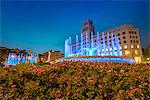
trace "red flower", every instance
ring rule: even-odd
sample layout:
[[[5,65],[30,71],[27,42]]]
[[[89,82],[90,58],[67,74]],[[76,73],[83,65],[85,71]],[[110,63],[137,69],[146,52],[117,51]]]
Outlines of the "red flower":
[[[99,91],[99,94],[102,95],[102,91]]]
[[[129,93],[129,96],[132,97],[134,95],[131,93]]]
[[[70,82],[68,81],[65,83],[70,84]]]
[[[52,83],[54,81],[50,80],[49,79],[49,83]]]
[[[3,68],[7,69],[11,67],[9,66],[4,66]]]
[[[100,88],[102,88],[102,85],[100,84],[97,86]]]

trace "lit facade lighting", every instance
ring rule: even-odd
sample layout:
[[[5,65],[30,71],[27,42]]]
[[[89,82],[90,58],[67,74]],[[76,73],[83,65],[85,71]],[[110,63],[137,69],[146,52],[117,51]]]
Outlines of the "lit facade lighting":
[[[127,49],[127,45],[126,46],[125,44],[124,49]]]
[[[137,48],[139,48],[139,45],[137,45]]]
[[[127,49],[125,52],[126,56],[127,55],[130,53]]]
[[[131,44],[131,48],[134,48],[133,44],[132,46]]]

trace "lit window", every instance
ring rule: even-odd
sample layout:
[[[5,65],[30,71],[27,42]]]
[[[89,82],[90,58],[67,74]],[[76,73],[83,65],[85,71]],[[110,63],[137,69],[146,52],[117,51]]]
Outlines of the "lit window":
[[[139,48],[139,45],[137,45],[137,48]]]
[[[128,49],[127,51],[126,49],[125,54],[128,55],[129,53]]]
[[[105,50],[108,51],[108,49]]]
[[[122,51],[120,51],[120,55],[122,56]]]
[[[119,48],[120,49],[122,49],[121,45]]]
[[[137,50],[135,50],[135,54],[138,54]]]
[[[109,49],[112,50],[112,48]]]
[[[112,55],[112,52],[110,52],[110,55]]]
[[[127,46],[127,45],[125,45],[124,47],[126,50]]]
[[[108,53],[105,54],[108,56]]]
[[[131,44],[131,48],[134,48],[133,44],[132,46]]]

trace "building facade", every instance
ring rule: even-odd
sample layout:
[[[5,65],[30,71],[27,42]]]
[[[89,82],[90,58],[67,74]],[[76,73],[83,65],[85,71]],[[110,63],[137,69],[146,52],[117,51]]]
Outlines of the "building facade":
[[[123,57],[132,58],[136,61],[134,62],[140,63],[142,58],[142,52],[140,38],[139,34],[139,30],[131,25],[125,24],[115,28],[100,33],[100,32],[95,33],[94,28],[94,26],[91,20],[86,20],[88,21],[85,21],[82,27],[82,31],[81,35],[76,35],[76,41],[74,42],[72,42],[72,38],[70,36],[65,42],[65,57],[76,56],[119,56]],[[78,37],[80,36],[80,38]]]

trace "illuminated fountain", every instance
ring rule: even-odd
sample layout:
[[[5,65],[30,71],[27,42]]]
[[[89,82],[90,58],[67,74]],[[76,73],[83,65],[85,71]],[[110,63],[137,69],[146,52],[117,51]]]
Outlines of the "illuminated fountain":
[[[73,60],[74,61],[78,60],[87,61],[96,61],[109,62],[107,61],[116,62],[124,62],[133,63],[134,61],[133,59],[129,58],[123,58],[122,55],[121,47],[119,43],[119,41],[116,35],[117,34],[112,33],[110,34],[109,32],[107,33],[102,32],[102,36],[101,41],[100,43],[100,35],[98,31],[95,38],[93,32],[90,33],[91,38],[89,38],[87,33],[83,36],[82,32],[81,34],[81,38],[80,42],[78,39],[78,35],[76,35],[76,43],[75,47],[73,46],[72,45],[72,41],[70,36],[65,42],[65,57],[67,61]],[[111,36],[111,40],[110,38]],[[96,43],[95,41],[96,39]],[[106,42],[107,40],[107,44]]]
[[[18,55],[15,53],[9,53],[6,65],[14,65],[24,63],[35,63],[36,61],[36,56],[33,56],[31,53],[31,55],[20,53]]]

